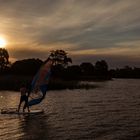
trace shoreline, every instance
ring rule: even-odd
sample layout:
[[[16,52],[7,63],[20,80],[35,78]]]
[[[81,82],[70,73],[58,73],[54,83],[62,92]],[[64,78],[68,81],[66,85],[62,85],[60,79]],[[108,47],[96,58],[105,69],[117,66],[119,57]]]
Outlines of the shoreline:
[[[81,81],[93,82],[102,81],[108,81],[106,80],[100,80],[102,79],[94,80],[67,80],[52,78],[51,78],[49,83],[48,86],[48,90],[54,90],[71,89],[85,89],[96,88],[96,85],[89,84],[85,82],[81,83]],[[4,75],[6,76],[1,76],[0,79],[0,91],[5,90],[19,91],[20,87],[22,83],[31,83],[31,82],[33,78],[33,76],[16,75]]]

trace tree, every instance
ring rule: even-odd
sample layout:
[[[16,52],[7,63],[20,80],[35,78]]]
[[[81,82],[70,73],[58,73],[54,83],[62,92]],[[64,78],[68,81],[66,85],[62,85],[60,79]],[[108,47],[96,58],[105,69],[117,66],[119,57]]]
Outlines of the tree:
[[[95,65],[95,71],[97,75],[107,75],[108,73],[108,65],[106,61],[104,60],[100,60],[102,61],[97,61]]]
[[[67,58],[67,53],[63,50],[54,50],[52,51],[51,52],[51,53],[49,57],[55,61],[55,65],[61,64],[62,66],[67,67],[68,65],[68,63],[72,63],[72,59],[68,57]]]
[[[82,74],[87,76],[88,75],[93,75],[94,69],[94,67],[91,63],[85,62],[80,65],[82,72]]]
[[[74,80],[80,79],[79,78],[81,75],[81,69],[79,65],[71,65],[73,66],[68,66],[65,72],[65,79],[69,79]]]
[[[38,70],[42,64],[43,63],[40,59],[36,59],[32,58],[34,59],[26,59],[17,61],[13,63],[11,67],[11,71],[13,74],[26,75],[34,75]]]
[[[72,63],[72,59],[68,57],[66,52],[63,50],[54,50],[52,51],[51,52],[49,58],[53,59],[54,61],[54,65],[52,69],[53,76],[59,78],[64,78],[66,75],[66,70],[68,66],[69,63]]]
[[[7,67],[9,63],[9,56],[8,51],[4,48],[0,48],[0,71],[3,72]]]

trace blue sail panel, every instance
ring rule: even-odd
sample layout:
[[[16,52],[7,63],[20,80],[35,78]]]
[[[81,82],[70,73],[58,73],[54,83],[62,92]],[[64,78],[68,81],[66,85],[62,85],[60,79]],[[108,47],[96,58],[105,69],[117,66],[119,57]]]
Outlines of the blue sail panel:
[[[42,97],[37,98],[33,99],[28,102],[28,106],[30,106],[38,104],[44,99],[48,88],[48,85],[41,85],[40,88],[41,94],[42,92]]]
[[[41,97],[39,96],[38,98],[34,98],[29,101],[28,104],[30,106],[38,104],[44,99],[48,88],[48,83],[51,73],[51,68],[53,64],[53,61],[52,60],[48,60],[40,69],[38,73],[37,73],[33,79],[32,83],[31,84],[31,94],[37,94],[40,90],[41,96]]]

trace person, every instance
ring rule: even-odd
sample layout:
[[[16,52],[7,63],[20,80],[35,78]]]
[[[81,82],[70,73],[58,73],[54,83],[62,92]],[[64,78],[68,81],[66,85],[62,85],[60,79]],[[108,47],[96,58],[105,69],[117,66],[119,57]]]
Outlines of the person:
[[[24,101],[25,102],[23,107],[23,111],[24,113],[27,106],[28,112],[30,112],[28,104],[28,99],[29,93],[27,87],[25,85],[21,85],[23,86],[20,88],[20,91],[21,95],[20,100],[17,111],[19,112],[20,110],[21,105]]]

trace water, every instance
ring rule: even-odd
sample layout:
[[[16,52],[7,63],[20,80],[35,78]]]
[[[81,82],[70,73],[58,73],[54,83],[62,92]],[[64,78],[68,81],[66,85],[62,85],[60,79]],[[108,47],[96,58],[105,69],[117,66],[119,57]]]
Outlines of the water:
[[[133,79],[129,80],[117,79],[111,81],[96,83],[92,83],[98,85],[98,88],[86,90],[83,89],[71,90],[49,91],[46,96],[46,98],[41,105],[34,107],[40,109],[40,108],[45,110],[45,114],[31,115],[8,115],[0,114],[0,140],[140,140],[140,80],[135,80]],[[19,92],[0,91],[0,108],[7,107],[16,107],[18,104],[19,96]]]

